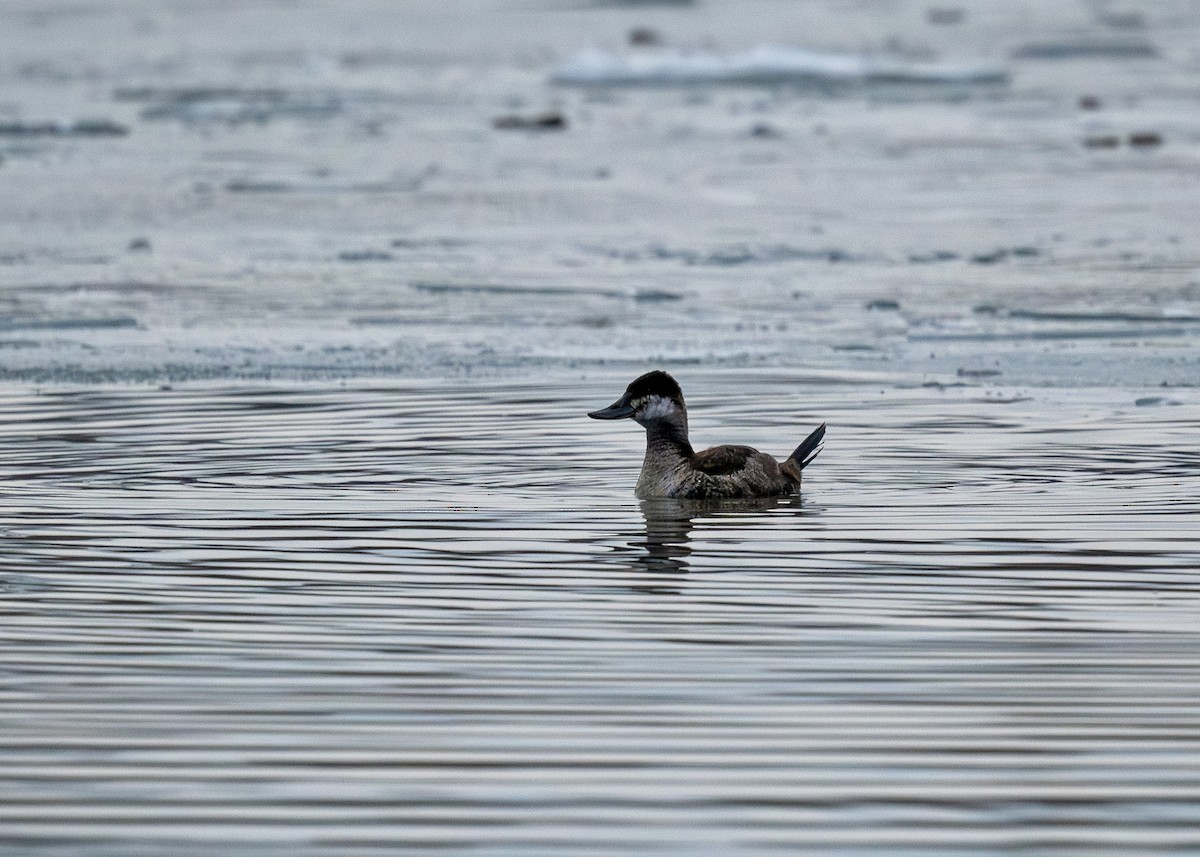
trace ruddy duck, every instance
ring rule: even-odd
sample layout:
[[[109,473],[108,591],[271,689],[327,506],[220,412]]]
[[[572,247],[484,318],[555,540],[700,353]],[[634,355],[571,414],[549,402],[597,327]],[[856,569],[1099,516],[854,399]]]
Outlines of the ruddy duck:
[[[826,427],[824,423],[811,433],[784,462],[780,463],[773,457],[747,446],[725,445],[695,452],[689,442],[686,407],[679,384],[666,372],[656,370],[645,374],[630,383],[622,397],[609,407],[588,414],[590,418],[611,420],[630,417],[646,428],[647,444],[645,457],[635,492],[639,498],[668,497],[700,499],[776,497],[795,493],[801,486],[801,470],[816,457],[822,447]]]

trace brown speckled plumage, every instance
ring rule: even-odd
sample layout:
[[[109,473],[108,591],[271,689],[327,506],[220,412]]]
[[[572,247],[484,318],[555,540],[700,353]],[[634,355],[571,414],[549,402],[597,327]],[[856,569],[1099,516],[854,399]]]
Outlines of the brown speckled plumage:
[[[639,498],[667,497],[709,499],[775,497],[794,493],[800,489],[802,468],[820,452],[826,426],[820,426],[781,465],[771,456],[747,446],[733,445],[718,446],[698,452],[693,451],[688,438],[687,413],[681,390],[673,378],[665,372],[655,371],[643,375],[630,384],[622,398],[608,408],[588,414],[597,419],[633,418],[646,428],[647,442],[645,458],[635,491]]]

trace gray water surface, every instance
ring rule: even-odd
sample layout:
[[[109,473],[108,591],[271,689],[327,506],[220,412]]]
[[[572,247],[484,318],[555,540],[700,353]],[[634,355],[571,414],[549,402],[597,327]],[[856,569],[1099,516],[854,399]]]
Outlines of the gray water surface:
[[[0,851],[23,857],[448,854],[505,857],[804,855],[1176,855],[1200,853],[1200,9],[1190,0],[1109,3],[486,0],[205,0],[8,0],[0,13]],[[695,445],[742,442],[782,456],[823,421],[829,438],[798,499],[706,508],[633,499],[643,440],[636,425],[588,421],[638,374],[669,369],[687,393]],[[595,80],[596,59],[621,73],[619,87]]]
[[[1188,441],[1200,427],[1200,401],[1141,408],[1117,395],[1048,393],[984,403],[971,391],[796,390],[788,378],[762,377],[716,399],[693,395],[694,435],[785,449],[820,418],[831,422],[828,448],[811,468],[802,498],[712,509],[632,500],[641,441],[635,425],[588,422],[579,385],[395,385],[7,392],[0,403],[5,447],[0,519],[4,564],[0,753],[5,783],[0,829],[18,853],[610,853],[1182,853],[1200,847],[1200,634],[1200,467]]]

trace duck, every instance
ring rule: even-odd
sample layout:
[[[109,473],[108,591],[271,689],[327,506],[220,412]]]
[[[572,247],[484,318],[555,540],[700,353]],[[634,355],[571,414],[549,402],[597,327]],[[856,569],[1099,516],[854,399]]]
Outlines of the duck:
[[[803,470],[822,449],[827,425],[822,423],[781,463],[770,455],[745,445],[720,445],[696,453],[689,442],[687,412],[681,388],[675,379],[665,371],[655,370],[642,375],[630,383],[621,397],[609,407],[587,413],[590,418],[601,420],[632,419],[646,429],[646,453],[634,493],[639,499],[670,498],[708,500],[782,497],[799,492]]]

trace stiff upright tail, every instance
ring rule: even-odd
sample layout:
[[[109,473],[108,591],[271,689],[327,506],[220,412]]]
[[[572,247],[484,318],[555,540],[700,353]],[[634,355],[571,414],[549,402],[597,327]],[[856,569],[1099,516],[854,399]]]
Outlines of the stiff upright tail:
[[[781,467],[781,471],[798,484],[801,480],[801,471],[821,452],[826,431],[826,424],[823,423],[808,436],[795,450]]]

